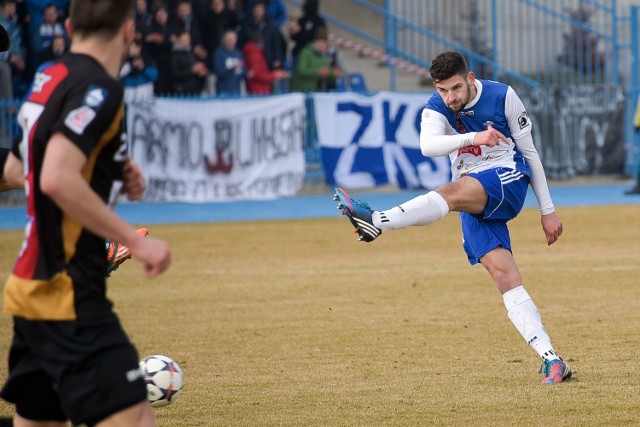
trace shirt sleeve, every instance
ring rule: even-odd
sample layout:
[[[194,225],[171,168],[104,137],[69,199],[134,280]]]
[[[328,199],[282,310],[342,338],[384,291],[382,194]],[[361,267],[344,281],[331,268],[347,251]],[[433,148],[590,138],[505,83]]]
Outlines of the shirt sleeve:
[[[525,108],[522,102],[513,89],[510,86],[507,91],[505,102],[505,114],[508,121],[508,125],[511,132],[511,135],[514,140],[525,136],[531,133],[531,122],[528,116]]]
[[[453,152],[466,146],[472,145],[476,132],[472,132],[461,134],[455,131],[449,124],[445,116],[437,111],[426,108],[422,111],[420,138],[420,147],[423,155],[429,157],[434,157],[448,155]]]
[[[552,201],[543,167],[537,151],[534,145],[532,136],[529,132],[524,135],[514,140],[518,149],[526,159],[530,168],[530,180],[531,186],[538,201],[542,215],[546,215],[555,212],[555,208]]]
[[[507,118],[512,139],[514,140],[518,149],[526,159],[529,165],[531,173],[530,183],[539,204],[542,215],[553,213],[555,210],[550,194],[543,166],[538,153],[534,145],[531,133],[532,125],[525,108],[522,102],[513,89],[510,86],[507,91],[505,102],[505,113]]]
[[[88,157],[99,142],[102,136],[115,119],[122,105],[123,89],[117,82],[105,79],[86,85],[79,85],[71,89],[68,95],[68,99],[58,121],[52,127],[52,133],[61,132],[76,145],[80,148],[83,153]]]

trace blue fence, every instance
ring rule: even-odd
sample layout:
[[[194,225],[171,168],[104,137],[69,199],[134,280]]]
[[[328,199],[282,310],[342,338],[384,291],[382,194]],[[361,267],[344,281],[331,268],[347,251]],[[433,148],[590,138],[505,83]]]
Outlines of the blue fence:
[[[633,127],[633,116],[640,91],[640,57],[637,7],[631,1],[605,0],[472,0],[462,1],[440,0],[344,0],[339,3],[359,8],[358,13],[340,14],[338,3],[322,4],[323,11],[332,10],[324,16],[331,26],[346,32],[358,40],[383,50],[391,57],[411,62],[421,67],[428,68],[433,57],[444,50],[456,49],[465,54],[473,71],[480,77],[503,81],[514,86],[541,87],[555,86],[562,87],[608,84],[621,85],[626,96],[627,105],[624,133],[625,148],[627,153],[625,170],[628,174],[637,175],[640,152],[640,133]],[[363,20],[376,23],[380,30],[364,33],[361,29]],[[395,90],[396,72],[391,61],[391,79],[390,90]],[[285,0],[291,5],[300,6],[300,0]]]

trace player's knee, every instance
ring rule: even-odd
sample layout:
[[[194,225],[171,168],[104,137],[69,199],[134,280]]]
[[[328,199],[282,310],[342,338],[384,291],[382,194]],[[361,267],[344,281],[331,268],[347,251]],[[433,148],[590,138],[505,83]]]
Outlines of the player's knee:
[[[498,287],[503,293],[521,284],[521,276],[511,257],[505,257],[505,250],[499,249],[491,252],[482,257],[480,260],[483,265],[491,275]]]
[[[123,410],[102,421],[97,424],[97,427],[124,427],[128,426],[149,427],[155,427],[157,426],[152,408],[149,402],[145,401]]]
[[[463,177],[460,180],[439,186],[436,190],[446,201],[451,211],[463,211],[473,213],[481,213],[487,202],[487,195],[482,186],[475,178]]]

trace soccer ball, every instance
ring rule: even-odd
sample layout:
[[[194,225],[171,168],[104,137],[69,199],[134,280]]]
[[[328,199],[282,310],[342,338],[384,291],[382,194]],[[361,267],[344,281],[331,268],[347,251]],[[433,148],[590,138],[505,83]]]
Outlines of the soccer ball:
[[[167,405],[175,400],[181,394],[184,383],[184,379],[183,372],[179,365],[172,359],[163,355],[152,355],[141,360],[139,365],[146,383],[148,399],[153,407],[159,407]]]

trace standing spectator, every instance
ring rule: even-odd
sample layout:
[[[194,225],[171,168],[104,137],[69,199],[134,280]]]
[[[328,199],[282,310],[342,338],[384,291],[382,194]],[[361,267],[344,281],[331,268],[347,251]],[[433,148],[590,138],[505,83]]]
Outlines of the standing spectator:
[[[31,78],[35,72],[35,68],[39,63],[39,56],[42,49],[40,35],[40,27],[44,20],[44,11],[53,4],[58,12],[67,10],[70,0],[21,0],[22,5],[19,6],[19,12],[26,13],[23,17],[28,28],[24,35],[28,50],[27,62],[28,76]],[[66,16],[58,16],[58,22],[62,22]]]
[[[244,46],[257,33],[261,34],[263,41],[263,52],[270,70],[275,70],[283,68],[285,57],[285,43],[282,35],[276,26],[266,15],[266,5],[265,0],[254,0],[251,9],[251,15],[245,19],[240,32],[240,46]]]
[[[40,42],[39,47],[39,54],[51,46],[52,41],[55,36],[62,36],[66,37],[66,33],[59,19],[59,13],[55,4],[52,3],[45,6],[43,13],[44,21],[40,24],[39,31]]]
[[[193,51],[190,33],[186,31],[177,35],[171,54],[171,78],[173,93],[180,95],[200,95],[204,88],[209,71],[205,64],[197,58]]]
[[[292,55],[294,64],[299,54],[306,45],[312,41],[317,28],[322,27],[326,27],[326,22],[319,14],[319,0],[303,0],[302,7],[303,15],[296,21],[289,21],[289,32],[291,39],[295,44],[292,50]]]
[[[25,63],[22,51],[22,32],[17,15],[16,2],[12,0],[5,0],[0,3],[0,23],[6,31],[10,40],[10,46],[8,50],[0,53],[0,99],[14,99],[13,80],[22,75],[25,68]]]
[[[206,12],[207,4],[205,0],[188,0],[192,8],[195,17],[203,16]],[[155,1],[163,1],[170,11],[175,11],[177,6],[182,0],[152,0]]]
[[[59,36],[54,36],[50,47],[43,52],[40,58],[41,63],[49,62],[55,60],[59,58],[68,51],[67,41],[64,36]]]
[[[267,0],[267,16],[275,23],[278,28],[282,28],[287,20],[287,10],[283,0]]]
[[[227,7],[228,9],[235,14],[239,22],[241,22],[244,20],[243,5],[243,0],[228,0],[226,1]]]
[[[28,32],[28,25],[31,18],[28,13],[27,6],[27,0],[15,0],[16,6],[16,11],[18,22],[20,25],[24,39],[23,41],[24,45],[23,47],[26,48],[26,40]]]
[[[274,82],[289,78],[289,73],[283,69],[271,71],[268,66],[263,50],[263,37],[261,33],[255,33],[250,41],[243,47],[242,52],[245,58],[247,73],[247,84],[246,82],[247,93],[254,95],[266,95],[272,93],[272,86]]]
[[[237,33],[232,27],[224,31],[222,42],[215,52],[213,58],[213,70],[217,77],[216,84],[216,95],[240,95],[242,81],[246,76],[246,71],[243,54],[237,47]]]
[[[236,31],[241,24],[236,14],[227,7],[224,0],[211,0],[209,9],[203,20],[204,43],[205,47],[209,53],[213,54],[220,44],[224,30],[228,28],[234,28]]]
[[[139,99],[153,96],[154,92],[154,83],[158,77],[158,70],[152,59],[144,56],[142,43],[135,39],[129,47],[129,54],[119,74],[124,86],[124,99],[125,103]]]
[[[275,23],[278,28],[281,28],[285,23],[287,19],[287,10],[282,0],[264,0],[266,7],[266,15],[269,19]],[[249,0],[246,4],[244,10],[244,16],[250,16],[252,7],[256,0]]]
[[[143,47],[151,58],[153,58],[158,68],[158,77],[154,86],[154,92],[158,95],[165,95],[171,93],[171,66],[170,66],[172,47],[172,43],[170,39],[170,33],[168,25],[168,10],[163,4],[155,6],[153,14],[153,19],[150,26],[149,31],[144,38],[145,43]]]
[[[135,7],[136,5],[136,23],[135,36],[136,40],[143,40],[144,37],[148,32],[153,19],[152,13],[150,12],[147,0],[136,0]]]
[[[25,69],[22,74],[18,79],[19,81],[14,80],[14,86],[19,86],[23,89],[22,92],[26,92],[26,89],[32,79],[32,75],[30,73],[29,61],[30,53],[29,26],[31,18],[27,9],[27,0],[15,0],[16,8],[17,21],[21,31],[22,41],[21,50],[25,64]],[[17,96],[15,92],[13,96]],[[15,90],[18,87],[14,87]]]
[[[306,92],[319,91],[328,91],[336,88],[336,79],[341,75],[341,70],[332,63],[331,57],[327,55],[329,46],[326,28],[320,26],[317,30],[314,40],[301,51],[297,60],[291,81],[291,91],[298,91]]]
[[[189,33],[193,52],[199,60],[206,61],[208,53],[203,44],[202,38],[198,22],[194,17],[192,5],[190,0],[179,0],[175,7],[174,14],[170,16],[169,27],[172,39],[174,43],[177,36],[185,32]]]

